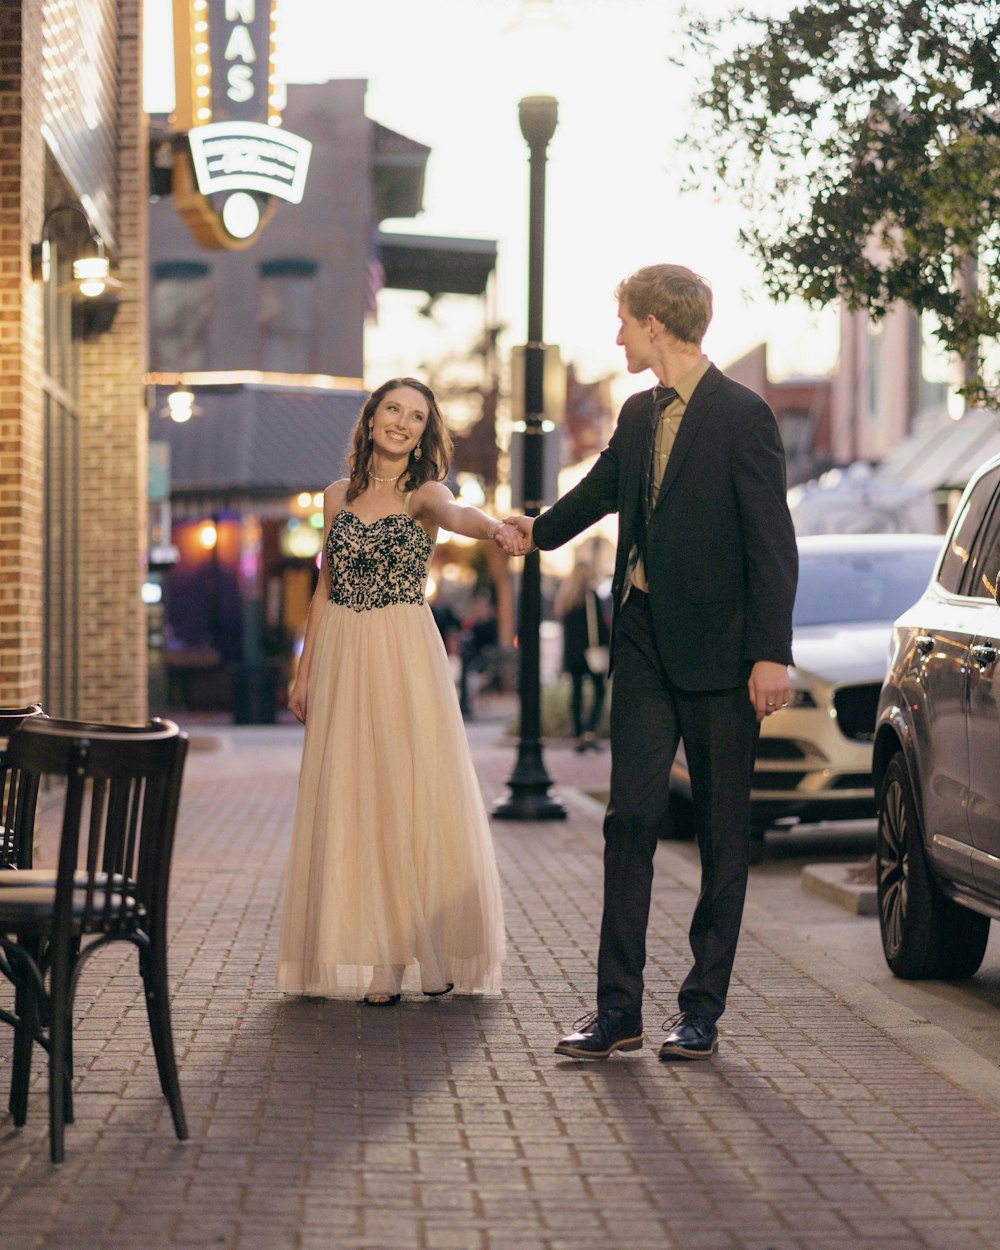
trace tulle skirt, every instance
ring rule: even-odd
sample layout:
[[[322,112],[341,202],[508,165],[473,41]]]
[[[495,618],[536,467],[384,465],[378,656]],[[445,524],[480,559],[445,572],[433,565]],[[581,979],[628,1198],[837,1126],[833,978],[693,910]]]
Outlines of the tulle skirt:
[[[458,993],[498,991],[505,948],[502,903],[491,835],[459,708],[448,659],[428,606],[401,604],[361,612],[329,602],[317,628],[311,660],[304,746],[278,956],[278,988],[290,993],[320,996],[357,995],[368,989],[438,991],[453,983]]]

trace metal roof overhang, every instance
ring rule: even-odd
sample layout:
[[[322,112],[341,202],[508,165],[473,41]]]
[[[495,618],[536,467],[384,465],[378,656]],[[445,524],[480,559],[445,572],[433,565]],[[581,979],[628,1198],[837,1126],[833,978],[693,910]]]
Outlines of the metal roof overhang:
[[[376,241],[385,275],[385,286],[390,288],[423,291],[432,296],[444,294],[482,295],[490,275],[496,267],[497,245],[494,240],[424,236],[378,232]]]
[[[170,493],[172,498],[235,500],[287,496],[304,491],[317,492],[344,474],[350,437],[366,392],[261,384],[191,385],[200,414],[180,425],[162,415],[170,386],[154,386],[149,418],[149,440],[168,443],[170,450]]]
[[[970,409],[957,420],[940,419],[926,428],[918,430],[895,448],[881,461],[876,470],[877,476],[934,491],[962,490],[979,466],[1000,452],[1000,413],[990,409]]]
[[[377,122],[372,122],[373,142],[372,171],[372,189],[377,221],[390,217],[415,217],[422,210],[426,164],[431,151],[429,147],[389,129]]]

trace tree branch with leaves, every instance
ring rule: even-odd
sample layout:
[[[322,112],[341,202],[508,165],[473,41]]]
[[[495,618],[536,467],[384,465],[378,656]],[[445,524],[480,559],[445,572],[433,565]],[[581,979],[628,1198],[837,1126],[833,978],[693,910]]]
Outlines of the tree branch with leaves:
[[[983,368],[980,343],[1000,336],[1000,8],[998,1],[917,3],[913,0],[821,0],[796,7],[784,17],[756,16],[741,9],[723,20],[686,15],[685,64],[695,56],[711,63],[709,82],[696,96],[696,121],[684,141],[699,155],[690,172],[695,181],[738,193],[748,216],[740,238],[763,266],[767,290],[777,298],[799,297],[817,307],[839,299],[878,320],[896,300],[929,315],[940,344],[966,361],[965,397],[972,403],[1000,401],[1000,372]]]

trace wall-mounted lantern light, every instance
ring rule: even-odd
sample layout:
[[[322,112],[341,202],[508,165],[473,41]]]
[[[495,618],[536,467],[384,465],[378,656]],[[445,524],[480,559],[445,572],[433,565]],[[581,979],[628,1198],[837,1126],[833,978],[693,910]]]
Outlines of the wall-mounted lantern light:
[[[165,407],[161,411],[160,415],[169,418],[179,424],[185,423],[193,417],[200,416],[202,411],[195,401],[195,393],[184,384],[183,378],[179,378],[175,386],[167,395]]]
[[[94,226],[82,205],[71,200],[55,206],[47,212],[43,221],[40,241],[31,244],[31,271],[33,280],[48,283],[51,275],[51,250],[49,232],[52,221],[59,214],[69,212],[80,216],[87,229],[87,241],[73,249],[72,278],[60,286],[60,292],[74,295],[74,338],[93,338],[111,329],[117,311],[122,283],[110,275],[110,263],[106,253],[104,241]]]

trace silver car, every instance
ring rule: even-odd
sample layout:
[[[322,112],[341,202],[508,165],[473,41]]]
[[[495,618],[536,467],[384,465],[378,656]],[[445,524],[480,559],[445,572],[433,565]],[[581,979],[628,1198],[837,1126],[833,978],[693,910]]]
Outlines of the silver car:
[[[879,703],[873,765],[878,800],[877,879],[880,926],[885,957],[893,973],[904,978],[953,978],[973,975],[983,960],[991,917],[1000,917],[1000,616],[1000,461],[999,457],[982,466],[966,490],[947,535],[932,580],[924,595],[894,623],[889,667]]]
[[[888,534],[840,534],[799,537],[800,575],[794,610],[792,696],[789,706],[774,713],[762,723],[751,797],[753,860],[761,859],[765,831],[777,825],[875,816],[871,769],[877,702],[885,673],[893,619],[924,592],[942,541],[940,535]],[[692,835],[690,780],[682,746],[671,774],[671,835],[677,838]]]

